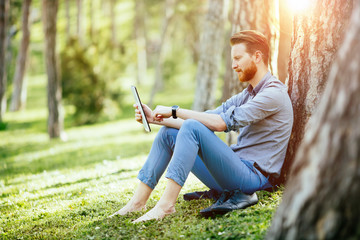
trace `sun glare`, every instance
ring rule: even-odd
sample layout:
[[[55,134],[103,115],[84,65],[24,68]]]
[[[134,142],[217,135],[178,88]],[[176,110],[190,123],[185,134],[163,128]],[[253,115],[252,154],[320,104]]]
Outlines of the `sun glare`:
[[[287,4],[290,10],[294,13],[306,11],[310,7],[311,3],[311,0],[287,0]]]

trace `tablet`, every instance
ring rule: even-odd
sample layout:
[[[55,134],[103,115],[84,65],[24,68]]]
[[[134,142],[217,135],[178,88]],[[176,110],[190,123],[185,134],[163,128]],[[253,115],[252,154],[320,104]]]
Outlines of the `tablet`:
[[[137,90],[135,86],[131,86],[131,89],[137,105],[140,112],[142,116],[142,122],[144,127],[147,132],[151,132],[151,129],[146,117],[141,101]]]

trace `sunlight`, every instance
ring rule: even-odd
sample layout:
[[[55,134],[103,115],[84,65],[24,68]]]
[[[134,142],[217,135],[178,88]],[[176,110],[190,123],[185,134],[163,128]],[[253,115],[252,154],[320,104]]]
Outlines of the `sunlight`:
[[[308,10],[311,4],[311,0],[287,0],[287,4],[289,9],[294,13],[302,12]]]

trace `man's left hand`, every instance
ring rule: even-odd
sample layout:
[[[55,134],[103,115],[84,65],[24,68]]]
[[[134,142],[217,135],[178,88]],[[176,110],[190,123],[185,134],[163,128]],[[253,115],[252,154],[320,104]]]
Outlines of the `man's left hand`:
[[[172,108],[170,107],[158,105],[153,112],[153,116],[156,121],[162,121],[163,118],[168,118],[172,116]]]

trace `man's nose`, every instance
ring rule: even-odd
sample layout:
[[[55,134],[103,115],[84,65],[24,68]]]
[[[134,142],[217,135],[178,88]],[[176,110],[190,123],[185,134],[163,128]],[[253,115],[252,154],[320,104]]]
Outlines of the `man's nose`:
[[[232,68],[235,69],[239,66],[238,65],[237,63],[232,63]]]

